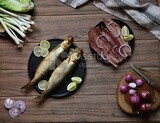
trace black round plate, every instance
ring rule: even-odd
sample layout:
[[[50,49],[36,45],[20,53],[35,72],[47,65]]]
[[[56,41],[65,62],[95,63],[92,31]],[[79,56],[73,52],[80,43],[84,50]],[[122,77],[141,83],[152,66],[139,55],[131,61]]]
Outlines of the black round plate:
[[[122,29],[123,26],[127,26],[131,35],[132,33],[134,36],[132,29],[128,26],[129,25],[124,22],[120,20],[116,19],[111,19],[118,24]],[[103,58],[91,47],[90,43],[89,45],[90,49],[93,54],[96,54],[97,57],[96,58],[97,60],[102,62],[103,63],[110,64],[103,60]],[[131,48],[133,53],[134,46],[134,43],[135,37],[130,41],[129,40],[129,45]],[[101,25],[102,24],[104,24],[102,20],[101,22],[96,25],[95,27],[97,27]]]
[[[83,79],[82,80],[84,80],[86,72],[86,61],[84,57],[82,56],[78,63],[75,67],[74,71],[72,72],[66,80],[64,80],[65,82],[61,85],[54,91],[51,93],[51,97],[62,97],[67,96],[71,94],[76,91],[71,92],[67,91],[67,87],[68,85],[71,81],[71,77],[77,76]],[[28,72],[30,80],[34,77],[35,72],[38,66],[43,59],[42,57],[36,57],[33,52],[32,52],[29,59],[28,64]],[[64,40],[62,39],[49,39],[51,40],[47,40],[50,42],[51,46],[49,50],[50,51]],[[37,84],[36,83],[35,88],[37,91],[42,92],[38,87],[37,85],[39,84]],[[78,90],[81,86],[83,82],[83,81],[81,83],[77,85],[77,89],[75,90]],[[78,47],[77,46],[73,44],[69,47],[74,48]],[[49,74],[45,79],[44,77],[44,79],[48,80],[50,76]],[[68,52],[68,50],[66,54],[65,52],[64,55],[67,55],[62,57],[67,57]]]

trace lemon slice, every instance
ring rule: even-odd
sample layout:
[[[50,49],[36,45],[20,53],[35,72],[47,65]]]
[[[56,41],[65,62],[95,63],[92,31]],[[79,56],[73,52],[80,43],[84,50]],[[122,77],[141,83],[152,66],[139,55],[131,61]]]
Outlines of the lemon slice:
[[[77,86],[76,82],[71,82],[67,87],[67,91],[74,91],[77,87]]]
[[[47,81],[45,80],[41,80],[38,84],[38,88],[43,91],[43,89],[44,91],[47,84]]]
[[[48,49],[44,48],[41,48],[40,53],[40,54],[42,57],[46,57],[49,53]]]
[[[79,77],[73,77],[70,79],[74,82],[76,82],[76,84],[80,84],[82,81],[83,80]]]
[[[49,49],[50,47],[50,42],[46,40],[42,40],[40,43],[40,45],[42,48]]]
[[[40,53],[42,48],[40,46],[36,46],[34,49],[34,55],[38,57],[42,56],[41,55]]]

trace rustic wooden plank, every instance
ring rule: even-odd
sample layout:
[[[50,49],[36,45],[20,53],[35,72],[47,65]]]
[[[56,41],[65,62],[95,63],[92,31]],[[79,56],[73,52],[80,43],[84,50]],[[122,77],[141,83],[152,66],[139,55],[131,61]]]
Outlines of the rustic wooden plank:
[[[21,50],[16,48],[14,45],[15,44],[9,43],[0,43],[1,50],[0,48],[1,55],[0,64],[0,69],[27,69],[27,65],[30,53],[32,52],[34,46],[36,46],[36,44],[32,44],[32,47],[26,46],[22,49]],[[5,66],[7,67],[4,67]]]
[[[43,39],[54,38],[54,37],[59,38],[63,38],[69,35],[75,36],[76,40],[84,40],[88,39],[88,32],[90,27],[93,27],[99,23],[105,17],[116,18],[112,16],[107,14],[99,14],[97,15],[79,15],[53,16],[47,16],[47,20],[45,16],[36,16],[34,20],[36,22],[33,34],[29,35],[29,39],[31,39],[31,42]],[[129,22],[125,21],[132,29],[134,33],[136,39],[147,39],[145,40],[152,39],[156,39],[154,35],[153,37],[153,34],[149,33],[148,30],[144,29],[134,22]]]
[[[86,79],[85,77],[84,82],[80,90],[78,90],[76,94],[90,94],[94,95],[101,94],[115,94],[117,86],[117,83],[125,72],[126,71],[124,71],[120,73],[115,73],[114,75],[117,77],[112,76],[113,74],[113,71],[106,71],[108,70],[102,71],[97,71],[97,73],[87,70]],[[0,90],[1,88],[1,96],[9,96],[7,95],[14,96],[23,96],[25,95],[21,90],[20,88],[26,84],[29,80],[28,74],[26,70],[1,70],[0,77],[0,81],[1,85]],[[37,91],[34,90],[30,92],[27,96],[33,95],[37,95]]]
[[[122,121],[120,122],[129,121],[134,121],[138,122],[142,121],[146,122],[147,121],[159,121],[160,119],[159,114],[160,116],[160,112],[159,110],[155,113],[152,114],[149,119],[138,117],[132,117],[122,112],[118,106],[116,100],[116,96],[114,95],[74,95],[72,96],[67,98],[61,99],[49,99],[40,106],[37,106],[33,100],[35,96],[27,97],[11,97],[11,98],[16,100],[20,99],[25,101],[27,105],[27,108],[25,112],[18,117],[14,119],[13,119],[8,116],[8,112],[5,108],[1,106],[0,108],[1,114],[0,119],[1,121],[5,121],[7,123],[18,122],[22,122],[33,123],[45,121],[46,122],[100,122],[98,121],[105,122]],[[3,104],[4,100],[8,97],[1,97],[0,99],[0,103]]]

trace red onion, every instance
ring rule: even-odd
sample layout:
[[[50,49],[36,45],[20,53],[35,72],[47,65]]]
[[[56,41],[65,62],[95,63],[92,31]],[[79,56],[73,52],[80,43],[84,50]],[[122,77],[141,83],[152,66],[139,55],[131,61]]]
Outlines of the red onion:
[[[139,111],[140,109],[140,112],[144,113],[142,112],[147,112],[151,110],[151,104],[143,103],[140,105]]]
[[[142,86],[144,82],[142,79],[136,79],[135,82],[136,83],[138,87]]]
[[[121,56],[123,57],[127,57],[128,56],[127,53],[122,53],[121,50],[122,48],[127,47],[130,53],[131,51],[131,47],[127,44],[123,44],[119,47],[119,51],[118,51]]]
[[[105,55],[104,57],[104,52],[101,52],[100,56],[101,56],[103,60],[108,60],[108,59]]]
[[[20,112],[18,108],[14,107],[9,110],[9,115],[13,118],[14,118],[20,115]]]
[[[112,29],[114,28],[110,26],[113,22],[109,22],[107,26],[108,29],[113,31],[114,30],[116,29]]]
[[[128,92],[128,86],[124,84],[120,86],[120,89],[121,93],[125,94],[126,93]]]
[[[134,95],[130,96],[130,103],[133,107],[137,107],[140,103],[140,97],[137,95]]]
[[[150,92],[148,91],[143,91],[139,93],[139,95],[142,100],[143,101],[147,102],[150,101],[151,97],[150,96]]]
[[[113,45],[112,51],[115,55],[116,54],[116,50],[117,46],[116,44],[114,47]]]
[[[127,74],[125,77],[125,81],[128,82],[128,83],[133,81],[133,78],[131,74]]]
[[[19,109],[21,113],[25,111],[26,107],[26,106],[25,102],[21,100],[17,100],[14,104],[14,108],[15,107]]]
[[[26,108],[26,105],[24,101],[20,100],[18,100],[16,101],[9,98],[4,101],[4,105],[6,109],[9,109],[9,115],[13,118],[14,118],[20,115],[20,113],[24,112]]]
[[[5,100],[4,103],[5,108],[10,109],[14,106],[14,104],[15,100],[13,100],[9,98]]]
[[[99,40],[101,37],[105,37],[106,39],[106,36],[102,34],[103,35],[98,36],[96,40],[96,44],[98,47],[104,49],[102,48],[104,47],[99,45]]]

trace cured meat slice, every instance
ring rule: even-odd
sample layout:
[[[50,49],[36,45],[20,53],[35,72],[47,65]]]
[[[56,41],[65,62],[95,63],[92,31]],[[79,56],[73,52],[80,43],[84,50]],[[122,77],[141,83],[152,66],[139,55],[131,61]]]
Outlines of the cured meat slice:
[[[124,41],[121,35],[121,28],[117,23],[112,20],[108,18],[106,18],[95,27],[90,29],[88,33],[89,41],[89,43],[92,49],[99,54],[106,63],[110,63],[111,64],[115,67],[117,67],[120,62],[121,62],[129,56],[131,55],[131,49],[128,43]]]

